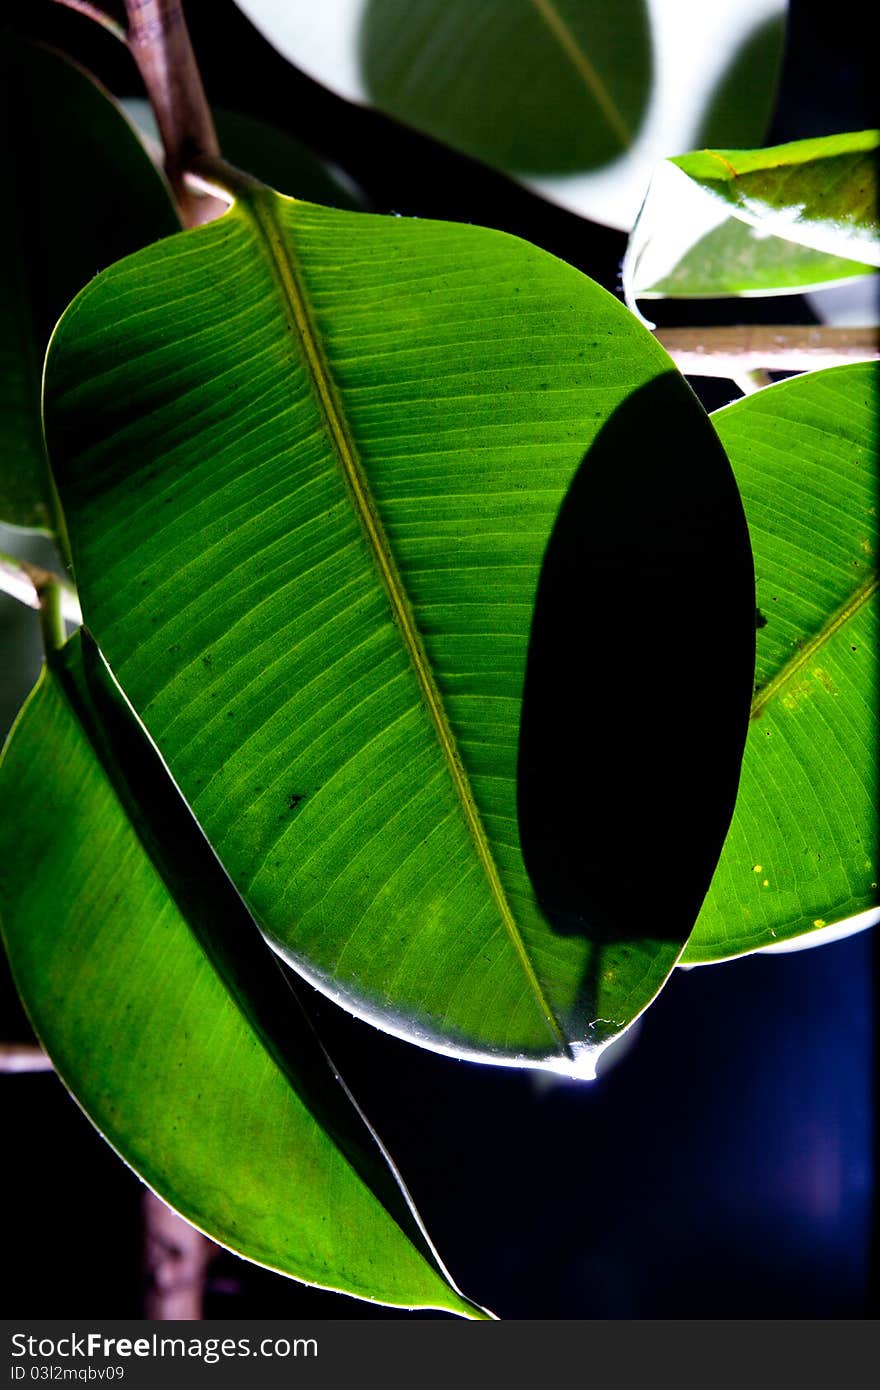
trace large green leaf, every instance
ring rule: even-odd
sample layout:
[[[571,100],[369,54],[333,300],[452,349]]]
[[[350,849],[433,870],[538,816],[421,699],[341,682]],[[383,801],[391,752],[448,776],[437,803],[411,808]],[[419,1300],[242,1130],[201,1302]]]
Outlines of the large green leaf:
[[[153,240],[180,230],[165,187],[144,153],[133,130],[109,97],[79,68],[53,51],[0,34],[0,147],[6,195],[0,230],[0,519],[35,529],[51,529],[52,506],[44,460],[40,414],[40,388],[44,350],[54,324],[78,291],[99,270]]]
[[[224,864],[270,940],[308,978],[359,1014],[432,1047],[509,1063],[527,1061],[581,1071],[660,989],[697,914],[729,820],[747,717],[753,643],[751,564],[738,496],[711,424],[660,348],[616,300],[568,266],[518,240],[479,228],[349,214],[292,202],[253,185],[218,224],[147,250],[95,280],[61,321],[47,361],[45,420],[87,620]],[[684,654],[717,691],[712,711],[684,710],[674,680],[652,678]],[[533,642],[517,805],[518,727],[538,575],[552,531]],[[654,878],[686,839],[689,862],[656,904]],[[727,628],[730,645],[716,643],[711,624]]]
[[[759,629],[755,692],[738,802],[717,873],[683,957],[685,963],[722,959],[830,926],[877,904],[876,817],[877,605],[876,599],[878,374],[875,364],[859,364],[803,375],[743,399],[713,416],[743,494],[755,555]]]
[[[518,175],[542,193],[580,213],[613,226],[632,227],[655,164],[671,150],[690,149],[699,142],[750,145],[765,139],[780,63],[787,0],[675,0],[618,0],[613,6],[601,0],[418,0],[325,0],[319,7],[280,4],[275,0],[235,0],[241,10],[291,62],[350,100],[366,101],[468,153]]]
[[[395,1305],[440,1307],[469,1316],[482,1315],[452,1287],[385,1155],[331,1067],[290,988],[149,745],[110,683],[94,645],[75,638],[48,665],[16,725],[0,763],[0,798],[13,812],[0,821],[0,918],[16,981],[33,1023],[59,1074],[100,1131],[151,1188],[215,1240],[258,1262],[305,1281]]]

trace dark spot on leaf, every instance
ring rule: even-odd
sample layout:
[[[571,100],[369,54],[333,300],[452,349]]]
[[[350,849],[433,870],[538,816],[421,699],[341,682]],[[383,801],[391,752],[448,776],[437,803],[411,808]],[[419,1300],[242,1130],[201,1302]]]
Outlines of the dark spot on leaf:
[[[760,630],[767,625],[768,620],[761,610],[756,606],[755,613],[755,619],[756,629]]]
[[[293,792],[288,794],[287,799],[287,805],[289,810],[295,810],[304,799],[306,795],[294,792]]]

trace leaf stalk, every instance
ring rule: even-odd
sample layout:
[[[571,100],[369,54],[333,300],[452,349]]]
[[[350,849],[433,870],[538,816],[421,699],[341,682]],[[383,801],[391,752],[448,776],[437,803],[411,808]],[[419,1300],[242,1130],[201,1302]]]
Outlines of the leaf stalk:
[[[220,152],[215,128],[192,47],[180,0],[125,0],[128,23],[128,44],[138,67],[157,121],[165,153],[165,169],[185,226],[194,227],[215,219],[226,210],[226,205],[211,197],[200,196],[190,187],[184,172],[202,158],[217,158]]]
[[[54,1069],[50,1059],[39,1045],[26,1043],[0,1043],[0,1074],[46,1072]]]
[[[61,616],[64,621],[76,625],[82,625],[82,616],[76,591],[70,583],[59,575],[7,553],[0,553],[0,591],[35,610],[39,610],[43,605],[43,595],[50,589],[56,590]]]
[[[877,360],[880,355],[880,330],[876,326],[856,327],[761,325],[738,325],[734,326],[657,329],[654,335],[685,375],[722,377],[737,381],[754,372],[779,371],[802,372],[850,363]]]

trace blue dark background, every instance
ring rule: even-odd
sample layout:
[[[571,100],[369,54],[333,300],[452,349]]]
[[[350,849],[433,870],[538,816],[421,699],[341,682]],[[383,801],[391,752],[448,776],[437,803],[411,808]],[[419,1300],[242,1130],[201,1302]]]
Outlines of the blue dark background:
[[[517,1318],[860,1318],[877,1315],[877,1234],[873,1200],[877,1150],[873,1114],[875,944],[871,933],[795,955],[757,957],[676,974],[643,1020],[629,1050],[593,1086],[455,1062],[377,1033],[317,1000],[333,1054],[404,1173],[427,1225],[459,1284],[502,1316]],[[97,1136],[52,1075],[3,1077],[7,1316],[139,1316],[142,1295],[140,1184]],[[503,225],[566,257],[614,289],[625,244],[620,234],[589,225],[382,118],[353,110],[284,65],[226,0],[190,0],[186,9],[211,100],[248,109],[306,138],[318,130],[322,150],[362,181],[377,208]],[[780,98],[770,142],[876,124],[875,78],[862,5],[794,0]],[[377,1317],[402,1315],[313,1291],[220,1252],[210,1267],[206,1312],[217,1319],[256,1316]],[[44,0],[0,14],[79,58],[119,95],[138,91],[134,71],[109,36]],[[803,300],[663,307],[664,323],[735,320],[812,321]],[[27,1037],[27,1026],[4,974],[0,999],[3,1037]],[[29,615],[3,604],[1,636],[31,643]],[[4,669],[0,717],[8,723],[21,692]],[[700,388],[709,409],[736,394],[726,385]]]

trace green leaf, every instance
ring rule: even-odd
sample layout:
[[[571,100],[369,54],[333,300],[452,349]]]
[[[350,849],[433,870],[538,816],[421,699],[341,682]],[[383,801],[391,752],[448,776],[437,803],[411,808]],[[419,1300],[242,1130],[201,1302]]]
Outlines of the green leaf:
[[[16,811],[0,821],[0,918],[16,982],[35,1028],[59,1074],[94,1124],[147,1184],[197,1227],[245,1257],[307,1282],[391,1304],[442,1308],[474,1318],[483,1315],[452,1287],[384,1151],[344,1089],[281,972],[143,735],[133,724],[91,641],[74,638],[49,664],[21,714],[0,761],[0,797]]]
[[[878,904],[875,813],[877,666],[876,488],[878,377],[876,364],[857,364],[796,377],[746,398],[712,416],[740,484],[754,546],[758,610],[756,685],[737,807],[715,878],[682,960],[686,963],[723,959],[830,926]]]
[[[877,153],[880,133],[872,130],[794,142],[761,150],[702,150],[669,161],[701,187],[732,209],[738,218],[767,232],[829,254],[864,261],[876,267],[880,262],[880,225],[877,196]]]
[[[631,305],[636,299],[743,297],[794,294],[873,274],[872,266],[823,253],[780,237],[762,235],[757,229],[733,217],[716,218],[714,207],[704,204],[690,216],[682,216],[681,198],[670,190],[659,200],[654,187],[637,224],[624,265],[624,280],[627,297]]]
[[[600,0],[385,0],[330,0],[318,7],[280,5],[273,0],[235,0],[262,35],[299,68],[352,101],[367,102],[463,151],[519,176],[546,197],[600,222],[627,229],[633,225],[655,165],[670,151],[691,148],[700,140],[751,145],[765,138],[781,60],[786,0],[676,0],[619,0],[612,6]]]
[[[702,150],[669,160],[658,169],[630,241],[624,268],[624,285],[629,302],[643,296],[787,293],[827,285],[880,266],[880,225],[877,196],[877,131],[866,131],[796,142],[760,150]]]
[[[589,1071],[594,1052],[625,1027],[660,989],[698,912],[730,817],[747,716],[753,646],[753,579],[740,502],[711,424],[665,354],[616,300],[568,266],[518,240],[480,228],[350,214],[299,204],[249,185],[220,223],[151,248],[96,279],[59,324],[47,362],[46,426],[87,620],[226,868],[271,942],[307,978],[361,1016],[430,1047],[485,1059]],[[678,644],[713,673],[718,703],[706,727],[665,679],[647,699],[652,670],[676,669]],[[634,913],[630,894],[648,894],[685,836],[689,863],[648,918]],[[573,843],[574,865],[553,863],[557,831]],[[525,752],[517,747],[524,680],[527,686]],[[723,621],[732,643],[721,649],[709,628]],[[669,806],[670,777],[683,790],[677,814]],[[698,746],[702,737],[718,748],[711,764]],[[656,807],[659,831],[639,832]],[[581,649],[595,674],[579,674]],[[662,450],[645,450],[646,429]]]
[[[7,197],[0,228],[0,518],[7,523],[40,530],[52,529],[52,504],[44,458],[40,414],[40,392],[43,358],[48,338],[61,312],[97,271],[155,239],[180,230],[163,182],[147,159],[131,127],[109,97],[79,67],[50,50],[0,34],[0,149]]]
[[[531,174],[566,174],[607,164],[629,148],[644,115],[651,86],[651,48],[643,0],[621,0],[611,9],[600,0],[461,0],[424,0],[416,7],[404,0],[368,0],[361,21],[359,40],[361,65],[367,92],[376,106],[440,139],[507,171]]]

